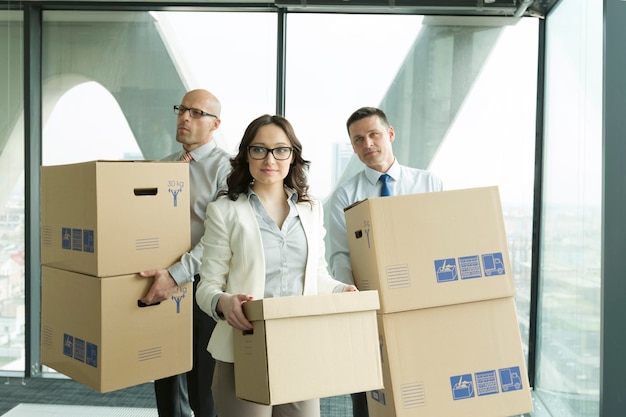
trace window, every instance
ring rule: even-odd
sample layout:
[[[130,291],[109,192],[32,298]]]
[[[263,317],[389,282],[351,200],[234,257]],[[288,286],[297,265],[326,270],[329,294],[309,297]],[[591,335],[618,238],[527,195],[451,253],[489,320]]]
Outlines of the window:
[[[0,105],[0,371],[24,371],[25,316],[25,246],[24,169],[23,90],[23,19],[21,11],[0,11],[0,79],[0,89],[3,93]]]
[[[133,159],[159,159],[179,148],[175,140],[175,116],[172,112],[172,106],[179,103],[186,91],[196,88],[205,88],[216,94],[222,103],[222,122],[216,134],[217,144],[233,152],[249,122],[263,113],[273,113],[275,108],[276,16],[268,13],[106,12],[51,12],[44,12],[43,49],[43,91],[44,113],[43,160],[45,164],[67,163],[68,155],[58,156],[72,143],[78,146],[71,152],[73,161],[114,158]]]
[[[306,158],[312,161],[310,177],[312,194],[324,200],[339,182],[361,167],[352,156],[344,121],[357,108],[367,104],[384,108],[396,130],[395,154],[403,164],[432,170],[442,177],[447,189],[494,185],[500,188],[513,265],[522,333],[527,344],[531,245],[537,36],[537,19],[523,19],[508,26],[491,26],[487,20],[467,18],[463,27],[443,19],[410,15],[359,15],[287,14],[286,112],[304,146]],[[225,150],[234,151],[248,123],[263,113],[275,113],[277,16],[273,13],[183,12],[76,12],[44,12],[43,42],[44,164],[70,163],[66,149],[72,146],[71,161],[102,159],[158,159],[177,149],[172,104],[177,104],[188,89],[207,88],[222,100],[222,122],[216,140]],[[328,170],[328,154],[333,168]],[[227,45],[218,39],[230,39]]]
[[[563,417],[596,417],[599,413],[601,271],[602,109],[602,1],[569,0],[561,3],[551,14],[546,37],[546,97],[543,200],[540,277],[541,287],[536,391],[552,415]]]
[[[311,190],[319,198],[326,199],[337,184],[360,170],[362,165],[353,154],[344,123],[353,111],[362,106],[376,106],[384,110],[395,129],[394,154],[405,165],[431,170],[441,176],[446,190],[497,185],[501,195],[515,284],[519,320],[524,344],[528,344],[535,137],[538,25],[537,19],[523,19],[508,26],[491,26],[488,19],[463,19],[467,26],[449,23],[448,19],[416,16],[397,16],[297,14],[288,16],[287,84],[286,113],[303,142],[305,157],[311,160]]]

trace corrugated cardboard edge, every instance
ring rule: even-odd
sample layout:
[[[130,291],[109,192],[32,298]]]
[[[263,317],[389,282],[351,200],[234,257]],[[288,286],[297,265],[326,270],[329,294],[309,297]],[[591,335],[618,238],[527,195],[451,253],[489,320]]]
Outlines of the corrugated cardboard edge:
[[[456,193],[466,191],[473,191],[479,189],[496,189],[496,194],[499,199],[499,187],[496,185],[487,185],[489,186],[476,187],[459,189],[438,191],[435,193],[447,193],[454,192]],[[358,205],[370,200],[375,200],[380,199],[386,197],[370,197],[355,202],[348,206],[343,209],[344,213],[350,209]],[[410,196],[414,194],[405,194],[401,195],[393,196],[395,197]],[[433,194],[431,193],[415,193],[418,194]]]
[[[243,310],[245,315],[249,321],[278,319],[280,318],[304,316],[335,314],[358,311],[377,310],[380,306],[378,293],[375,289],[370,291],[333,293],[311,296],[294,296],[271,298],[249,301],[243,304]]]
[[[148,163],[176,163],[180,164],[182,162],[180,161],[150,160],[114,160],[99,159],[95,160],[63,164],[47,165],[43,165],[40,167],[40,171],[46,171],[52,169],[57,169],[67,167],[80,166],[104,164],[124,164],[141,163],[139,164]]]
[[[368,198],[369,199],[365,199],[357,201],[344,208],[343,211],[345,212],[353,207],[354,207],[370,199]]]

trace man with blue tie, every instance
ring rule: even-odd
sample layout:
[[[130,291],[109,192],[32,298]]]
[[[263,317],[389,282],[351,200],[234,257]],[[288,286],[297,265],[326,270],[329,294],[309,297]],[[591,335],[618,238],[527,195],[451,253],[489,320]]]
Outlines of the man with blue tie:
[[[394,157],[392,144],[395,139],[395,131],[388,121],[385,113],[380,109],[372,107],[364,107],[355,111],[347,120],[347,129],[354,152],[365,166],[363,170],[340,186],[333,192],[330,202],[328,231],[329,235],[329,266],[333,277],[347,284],[354,284],[349,255],[344,209],[357,201],[372,197],[409,194],[438,191],[443,189],[442,181],[431,172],[400,165]],[[366,393],[352,393],[353,417],[368,417]]]

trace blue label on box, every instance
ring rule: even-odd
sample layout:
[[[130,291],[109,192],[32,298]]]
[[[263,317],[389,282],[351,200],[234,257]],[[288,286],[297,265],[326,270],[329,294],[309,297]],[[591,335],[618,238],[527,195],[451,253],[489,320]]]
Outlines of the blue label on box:
[[[482,254],[483,267],[485,276],[504,275],[505,272],[502,253],[492,253],[488,254]]]
[[[520,368],[516,366],[515,367],[505,368],[499,370],[500,381],[501,387],[502,392],[506,392],[520,390],[523,388],[521,377]]]
[[[175,301],[176,310],[176,314],[180,314],[180,305],[183,299],[184,299],[187,292],[187,288],[185,287],[177,287],[175,292],[171,297],[172,300]]]
[[[94,230],[65,227],[61,227],[61,249],[90,253],[95,253],[95,234]]]
[[[97,368],[98,366],[98,345],[73,336],[69,334],[64,334],[63,341],[63,354],[78,361]]]
[[[98,360],[98,346],[92,343],[87,343],[86,348],[86,364],[91,366],[97,368]]]
[[[94,253],[95,247],[94,231],[92,230],[83,230],[83,251],[86,252],[90,253]]]
[[[77,251],[82,251],[82,244],[83,240],[82,237],[83,233],[82,229],[79,229],[73,228],[71,234],[72,232],[72,250]]]
[[[461,279],[467,279],[478,278],[482,277],[482,273],[479,256],[477,255],[473,256],[459,257],[459,268]]]
[[[71,228],[64,228],[66,227],[62,228],[62,239],[61,237],[62,243],[62,248],[67,250],[71,250],[72,246],[72,239]]]
[[[472,374],[467,374],[457,375],[450,377],[451,389],[453,400],[463,400],[477,396],[494,395],[523,389],[523,385],[519,366],[512,366],[514,367],[502,368],[497,370],[491,370],[476,372],[472,377]]]
[[[376,401],[382,404],[382,405],[386,405],[385,393],[381,390],[372,390],[374,391],[370,391],[371,398],[375,401]]]
[[[81,362],[85,362],[85,342],[83,339],[75,338],[74,349],[74,359],[75,359]]]
[[[473,255],[456,258],[447,258],[435,260],[434,263],[437,283],[442,283],[463,280],[502,275],[506,273],[504,266],[503,254],[499,252],[477,255]]]
[[[172,196],[172,201],[173,207],[178,207],[178,196],[183,190],[185,185],[184,181],[176,180],[171,180],[169,181],[168,182],[168,190],[169,192]]]
[[[434,260],[437,282],[449,282],[458,280],[458,276],[456,262],[455,258],[447,258],[449,259]]]
[[[450,377],[450,381],[452,390],[452,395],[454,400],[459,400],[466,399],[474,397],[474,383],[471,374],[464,374]]]
[[[495,394],[499,392],[498,387],[498,383],[495,370],[488,371],[480,372],[475,373],[476,389],[478,396],[482,396],[486,395]]]
[[[64,333],[63,352],[64,355],[69,357],[73,357],[74,344],[74,340],[73,336]]]

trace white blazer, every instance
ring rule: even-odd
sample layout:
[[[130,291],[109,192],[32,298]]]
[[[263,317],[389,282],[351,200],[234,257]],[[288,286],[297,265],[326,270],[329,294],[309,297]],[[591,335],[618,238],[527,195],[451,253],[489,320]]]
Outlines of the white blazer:
[[[222,197],[209,204],[206,211],[205,232],[202,239],[203,253],[200,274],[201,278],[196,291],[196,299],[200,308],[215,319],[217,323],[207,348],[215,359],[225,362],[234,362],[233,339],[233,328],[212,309],[212,300],[223,293],[236,294],[242,293],[252,295],[255,300],[264,298],[265,280],[265,258],[260,230],[253,210],[245,194],[241,194],[236,202],[227,197]],[[345,284],[333,279],[328,272],[325,257],[323,214],[322,204],[318,201],[313,201],[313,205],[306,202],[296,204],[297,209],[305,234],[308,247],[304,281],[304,295],[324,294],[343,290]]]

